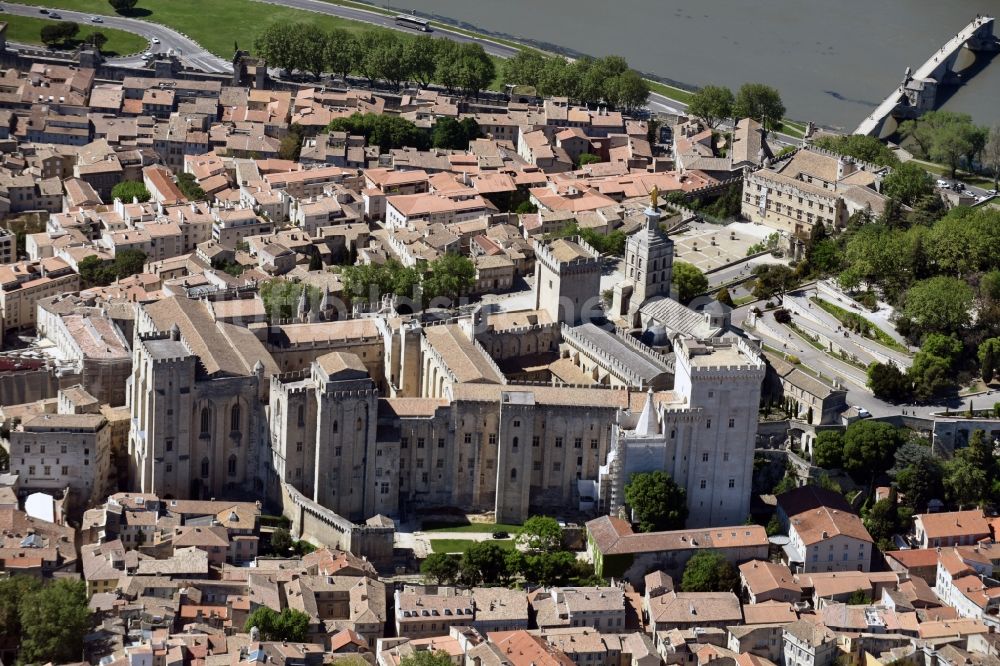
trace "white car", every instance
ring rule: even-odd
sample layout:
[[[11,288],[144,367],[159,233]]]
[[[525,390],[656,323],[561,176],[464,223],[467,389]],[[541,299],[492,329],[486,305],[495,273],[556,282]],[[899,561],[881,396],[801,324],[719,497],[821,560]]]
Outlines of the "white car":
[[[871,413],[866,408],[859,406],[855,406],[858,413],[859,418],[863,418],[862,419],[871,417]]]
[[[937,179],[936,184],[937,188],[946,188],[950,187],[950,183],[946,180],[941,179]]]
[[[156,37],[153,37],[150,41],[154,44],[160,44],[160,39]]]
[[[102,18],[98,16],[94,16],[89,20],[94,23],[103,23],[103,18]]]

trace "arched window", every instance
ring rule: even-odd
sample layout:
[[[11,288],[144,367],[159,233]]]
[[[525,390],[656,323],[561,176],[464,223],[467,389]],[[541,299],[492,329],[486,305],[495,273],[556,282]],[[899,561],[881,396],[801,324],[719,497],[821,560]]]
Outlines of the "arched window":
[[[237,457],[234,455],[230,455],[228,462],[228,475],[232,477],[237,475]]]
[[[206,456],[201,463],[201,476],[206,479],[209,475],[209,468],[210,464],[209,460]]]
[[[519,438],[515,436],[512,440],[512,448],[516,450],[518,448],[519,442]]]
[[[361,431],[363,430],[364,426],[363,419],[359,417],[356,422],[356,430],[360,432]]]
[[[338,433],[339,429],[339,424],[337,420],[336,419],[333,423],[333,433]]]
[[[516,468],[512,468],[510,474],[510,480],[512,481],[516,481],[517,479],[517,470]]]
[[[297,420],[300,427],[305,425],[305,421],[304,406],[299,404],[298,409],[298,415]]]
[[[202,407],[200,419],[201,423],[200,431],[202,435],[208,435],[210,431],[210,417],[211,419],[210,411],[208,407]]]
[[[239,404],[237,404],[232,407],[231,412],[231,424],[230,431],[239,431],[241,428],[241,408]]]

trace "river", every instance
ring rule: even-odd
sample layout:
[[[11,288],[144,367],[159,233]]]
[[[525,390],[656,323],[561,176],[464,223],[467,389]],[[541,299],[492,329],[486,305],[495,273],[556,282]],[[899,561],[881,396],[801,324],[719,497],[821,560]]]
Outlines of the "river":
[[[402,0],[392,8],[409,10],[487,32],[592,55],[620,54],[637,69],[687,85],[721,84],[736,88],[745,81],[761,81],[779,88],[791,118],[850,130],[899,83],[907,66],[917,67],[977,14],[1000,8],[998,0],[617,0]],[[978,123],[993,124],[1000,120],[1000,56],[946,101],[943,108],[970,113]]]

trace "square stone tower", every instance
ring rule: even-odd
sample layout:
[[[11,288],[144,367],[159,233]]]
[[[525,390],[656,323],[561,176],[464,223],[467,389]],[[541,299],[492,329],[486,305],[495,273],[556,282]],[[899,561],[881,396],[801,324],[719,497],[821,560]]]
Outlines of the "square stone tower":
[[[535,241],[536,262],[534,291],[535,297],[535,309],[545,309],[554,322],[576,325],[591,318],[588,314],[600,304],[600,282],[602,263],[599,253],[580,237],[557,239],[548,244]]]
[[[625,280],[615,286],[612,307],[612,317],[626,317],[631,325],[637,325],[639,308],[649,299],[657,296],[670,297],[674,248],[672,241],[660,227],[661,216],[658,208],[651,205],[645,212],[646,220],[644,226],[628,238],[626,244],[625,269]]]

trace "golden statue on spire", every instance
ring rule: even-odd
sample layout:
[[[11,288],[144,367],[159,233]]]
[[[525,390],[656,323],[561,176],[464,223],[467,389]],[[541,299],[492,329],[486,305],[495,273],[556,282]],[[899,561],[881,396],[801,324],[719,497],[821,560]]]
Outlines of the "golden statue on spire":
[[[654,185],[654,186],[650,192],[650,207],[654,210],[658,210],[659,191],[658,186]]]

